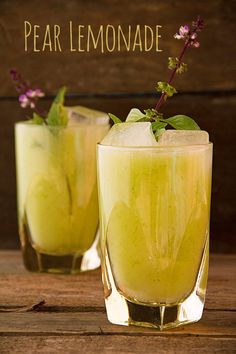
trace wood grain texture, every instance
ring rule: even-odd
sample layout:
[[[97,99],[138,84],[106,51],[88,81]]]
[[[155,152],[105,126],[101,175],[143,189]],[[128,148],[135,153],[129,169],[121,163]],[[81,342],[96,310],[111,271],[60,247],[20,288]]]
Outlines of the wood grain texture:
[[[212,197],[211,228],[211,250],[219,252],[236,252],[236,244],[234,236],[236,232],[236,225],[234,221],[236,213],[236,205],[234,202],[236,199],[236,173],[235,162],[236,158],[235,139],[236,121],[233,112],[236,111],[236,94],[219,95],[212,94],[200,95],[180,94],[162,107],[167,116],[182,112],[195,118],[201,127],[209,132],[211,139],[214,143],[214,163]],[[17,100],[11,99],[0,100],[0,118],[1,122],[0,133],[0,154],[1,154],[0,165],[0,248],[14,248],[19,247],[17,227],[16,208],[15,173],[14,150],[14,122],[21,120],[25,113],[19,106]],[[153,106],[156,99],[155,97],[119,97],[115,98],[107,97],[97,97],[92,98],[81,98],[67,99],[67,105],[73,105],[80,104],[105,111],[109,111],[123,118],[127,115],[128,111],[133,107],[138,107],[142,109]],[[48,107],[52,99],[44,99],[43,106]]]
[[[176,85],[177,89],[186,91],[221,90],[235,89],[236,63],[234,59],[236,55],[236,48],[234,44],[234,37],[236,18],[236,1],[213,0],[203,1],[204,0],[183,2],[174,0],[154,0],[129,2],[125,0],[113,0],[111,5],[110,0],[90,1],[74,0],[67,1],[61,0],[52,0],[40,2],[40,7],[37,0],[26,1],[16,0],[9,1],[4,0],[0,1],[0,47],[4,49],[1,55],[0,74],[0,96],[14,95],[14,90],[8,76],[8,70],[12,67],[18,67],[33,84],[43,87],[47,93],[54,93],[61,86],[65,84],[70,87],[70,92],[79,93],[142,92],[153,92],[156,82],[160,80],[166,80],[168,74],[167,65],[167,57],[178,55],[183,44],[173,38],[180,24],[189,23],[199,14],[205,19],[206,25],[205,29],[201,36],[201,49],[190,49],[186,61],[189,65],[190,69],[185,79],[176,79]],[[68,24],[70,20],[75,24],[92,25],[96,30],[99,25],[111,24],[115,26],[119,24],[123,26],[141,24],[146,24],[151,26],[162,25],[160,47],[164,52],[125,52],[123,47],[122,52],[101,53],[97,50],[87,53],[70,52],[68,48]],[[40,42],[42,42],[43,31],[46,24],[57,24],[61,26],[62,36],[61,40],[64,51],[60,53],[56,52],[24,52],[24,28],[22,23],[26,20],[40,26]]]
[[[69,353],[93,354],[102,353],[106,354],[113,353],[111,354],[136,353],[160,354],[187,353],[201,353],[205,354],[218,353],[228,353],[230,354],[235,353],[236,338],[187,337],[189,336],[178,338],[174,337],[154,336],[147,336],[141,335],[132,337],[123,335],[101,336],[82,336],[74,335],[59,337],[61,336],[16,336],[4,336],[0,337],[0,345],[1,353],[21,354],[32,353],[36,354]]]
[[[46,300],[46,305],[42,310],[46,312],[52,310],[56,312],[69,312],[94,311],[95,307],[97,311],[104,312],[104,306],[100,270],[96,270],[88,273],[83,273],[79,275],[58,275],[38,273],[32,273],[25,270],[23,265],[21,253],[18,251],[0,251],[0,279],[1,283],[0,292],[0,308],[12,309],[24,306],[29,306],[41,299]],[[215,254],[211,256],[206,304],[205,308],[210,311],[231,310],[236,311],[236,290],[234,281],[236,277],[236,255],[230,255],[224,256]]]
[[[169,331],[160,332],[156,330],[132,326],[128,327],[112,325],[107,320],[104,309],[99,270],[75,276],[70,275],[66,276],[28,273],[23,267],[20,251],[0,251],[0,349],[0,353],[66,353],[153,353],[234,353],[236,342],[236,310],[235,297],[236,289],[234,280],[235,274],[236,255],[212,255],[209,279],[207,302],[202,319],[197,323]],[[18,307],[35,302],[36,297],[44,296],[47,302],[39,312],[17,312],[13,307]],[[8,313],[1,312],[3,308],[8,308],[13,311]],[[232,285],[228,294],[226,290],[227,283]]]
[[[236,315],[231,311],[207,311],[206,309],[202,318],[199,322],[172,330],[160,332],[154,329],[132,326],[125,326],[111,325],[108,321],[105,313],[93,312],[65,313],[44,312],[36,313],[1,313],[0,329],[0,333],[4,335],[9,334],[25,334],[66,335],[78,334],[79,335],[96,335],[100,334],[109,335],[115,334],[130,335],[143,335],[171,336],[202,335],[200,336],[231,337],[236,336]]]
[[[0,251],[0,348],[0,353],[96,353],[170,353],[234,353],[236,342],[236,308],[235,299],[236,289],[234,280],[235,274],[236,255],[212,255],[210,261],[210,269],[207,302],[202,319],[197,323],[173,330],[161,332],[153,329],[132,326],[128,327],[112,325],[107,321],[103,301],[99,270],[74,276],[70,275],[63,276],[59,275],[35,274],[27,272],[23,267],[20,251]],[[17,312],[14,306],[28,305],[37,297],[43,295],[48,303],[36,312]],[[5,308],[11,309],[12,312],[1,312]],[[227,282],[231,288],[226,291]]]

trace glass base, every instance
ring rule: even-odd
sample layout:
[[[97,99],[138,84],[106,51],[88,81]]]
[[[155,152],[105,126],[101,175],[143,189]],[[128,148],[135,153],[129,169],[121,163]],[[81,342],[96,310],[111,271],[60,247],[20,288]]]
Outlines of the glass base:
[[[114,324],[127,326],[132,325],[155,328],[162,331],[199,321],[202,316],[204,306],[207,280],[209,254],[208,237],[203,252],[194,288],[187,297],[174,304],[141,303],[124,295],[116,286],[108,256],[107,254],[102,265],[102,273],[104,288],[104,292],[107,315],[109,321]]]
[[[204,305],[204,302],[195,294],[193,294],[187,298],[184,302],[173,306],[162,305],[158,306],[152,306],[142,305],[131,302],[119,294],[119,298],[113,295],[106,299],[106,307],[108,319],[110,322],[114,324],[127,326],[132,325],[155,328],[159,330],[166,330],[190,323],[196,322],[201,319]]]
[[[24,264],[27,270],[35,272],[40,272],[68,274],[76,274],[81,272],[95,269],[100,266],[100,258],[98,252],[98,240],[99,238],[98,231],[95,240],[90,249],[83,254],[82,255],[77,253],[65,255],[51,255],[43,253],[39,251],[32,246],[28,236],[28,233],[24,230],[20,230],[21,242],[22,247],[23,257]]]

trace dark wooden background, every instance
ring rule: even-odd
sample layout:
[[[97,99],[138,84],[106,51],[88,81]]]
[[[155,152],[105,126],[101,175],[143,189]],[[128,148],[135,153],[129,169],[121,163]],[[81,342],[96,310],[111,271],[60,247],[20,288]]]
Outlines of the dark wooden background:
[[[175,85],[180,93],[166,104],[162,110],[167,114],[183,113],[195,117],[201,127],[209,132],[214,145],[214,160],[211,229],[211,250],[218,252],[236,252],[235,238],[236,222],[236,170],[235,166],[236,154],[235,144],[236,124],[236,47],[235,42],[236,2],[220,0],[179,1],[171,0],[137,0],[132,2],[123,0],[72,0],[68,1],[56,0],[39,1],[1,0],[0,5],[0,221],[0,248],[19,248],[17,228],[14,147],[14,122],[25,118],[25,112],[19,107],[16,94],[8,75],[9,68],[16,67],[35,85],[41,87],[48,95],[42,102],[47,107],[59,87],[66,84],[69,88],[67,104],[79,104],[114,113],[124,117],[132,107],[146,108],[154,105],[157,97],[154,88],[157,81],[167,79],[167,57],[179,54],[181,43],[172,38],[180,24],[190,23],[199,13],[205,20],[206,26],[201,35],[201,46],[198,50],[190,49],[186,58],[190,70],[175,81]],[[66,28],[70,19],[75,24],[90,24],[94,27],[109,24],[126,26],[132,24],[162,25],[160,45],[164,52],[158,53],[123,52],[103,53],[96,51],[88,53],[72,53],[67,50],[60,53],[24,52],[23,27],[24,19],[43,27],[47,24],[59,24],[65,31],[63,41],[68,43],[66,36]]]

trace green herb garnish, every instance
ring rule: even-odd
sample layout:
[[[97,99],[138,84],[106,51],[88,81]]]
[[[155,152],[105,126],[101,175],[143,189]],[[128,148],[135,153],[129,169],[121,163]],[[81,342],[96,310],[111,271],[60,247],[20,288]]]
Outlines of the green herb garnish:
[[[46,123],[51,126],[67,126],[68,121],[68,117],[66,111],[64,107],[64,98],[66,90],[66,87],[62,87],[58,92],[51,106],[47,116],[46,119]]]
[[[22,108],[30,107],[33,111],[33,116],[30,120],[31,124],[54,126],[67,126],[68,122],[68,117],[64,106],[64,102],[66,90],[66,87],[62,87],[58,92],[48,112],[48,114],[39,108],[38,102],[39,98],[45,96],[44,92],[38,88],[34,89],[30,88],[29,83],[25,81],[17,70],[13,69],[9,71],[15,85],[16,89],[19,93],[19,101]]]
[[[183,61],[184,54],[189,47],[193,47],[198,48],[200,45],[197,39],[198,34],[203,28],[203,20],[199,17],[192,24],[192,29],[187,25],[179,27],[179,32],[174,35],[174,38],[184,40],[184,45],[180,54],[179,57],[168,57],[168,67],[171,71],[170,77],[168,82],[158,81],[156,88],[156,91],[162,93],[155,107],[147,109],[143,112],[136,108],[131,109],[126,119],[126,123],[133,122],[151,122],[152,130],[157,140],[162,133],[169,127],[180,130],[199,130],[200,128],[193,118],[181,114],[170,117],[164,117],[163,113],[160,112],[160,108],[165,101],[178,92],[172,84],[175,74],[181,74],[187,71],[187,65]],[[122,120],[112,114],[108,114],[115,124],[122,123]]]

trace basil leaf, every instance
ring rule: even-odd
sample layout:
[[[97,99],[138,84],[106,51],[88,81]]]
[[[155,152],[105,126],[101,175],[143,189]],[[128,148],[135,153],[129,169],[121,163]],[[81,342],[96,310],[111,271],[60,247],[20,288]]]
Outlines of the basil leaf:
[[[64,86],[60,88],[53,102],[53,103],[57,103],[64,104],[65,96],[65,95],[67,88]]]
[[[33,117],[30,122],[33,124],[39,125],[43,125],[44,121],[44,117],[43,119],[41,116],[34,112],[33,115]]]
[[[154,132],[159,129],[162,129],[166,127],[168,123],[163,122],[159,121],[154,121],[156,122],[151,123],[152,127],[152,129]]]
[[[66,87],[62,87],[59,91],[52,104],[49,111],[47,118],[47,122],[49,126],[66,126],[68,122],[68,116],[66,111],[63,105],[64,103],[64,98],[66,90]]]
[[[166,119],[166,122],[174,128],[178,130],[200,130],[200,128],[196,122],[191,118],[187,116],[183,115],[177,115]]]
[[[134,109],[131,109],[126,119],[126,122],[135,122],[139,121],[145,117],[145,114],[140,111],[140,110],[136,108],[132,108]]]
[[[63,104],[53,103],[50,109],[48,114],[47,121],[48,125],[55,126],[66,126],[68,122],[68,118],[67,113],[63,105],[61,105]]]
[[[159,136],[163,134],[166,129],[164,128],[159,128],[161,129],[157,129],[155,133],[156,134],[154,134],[158,141],[158,138],[161,137]]]
[[[114,123],[114,124],[121,123],[123,122],[116,116],[114,114],[108,113],[108,114],[110,118]]]

